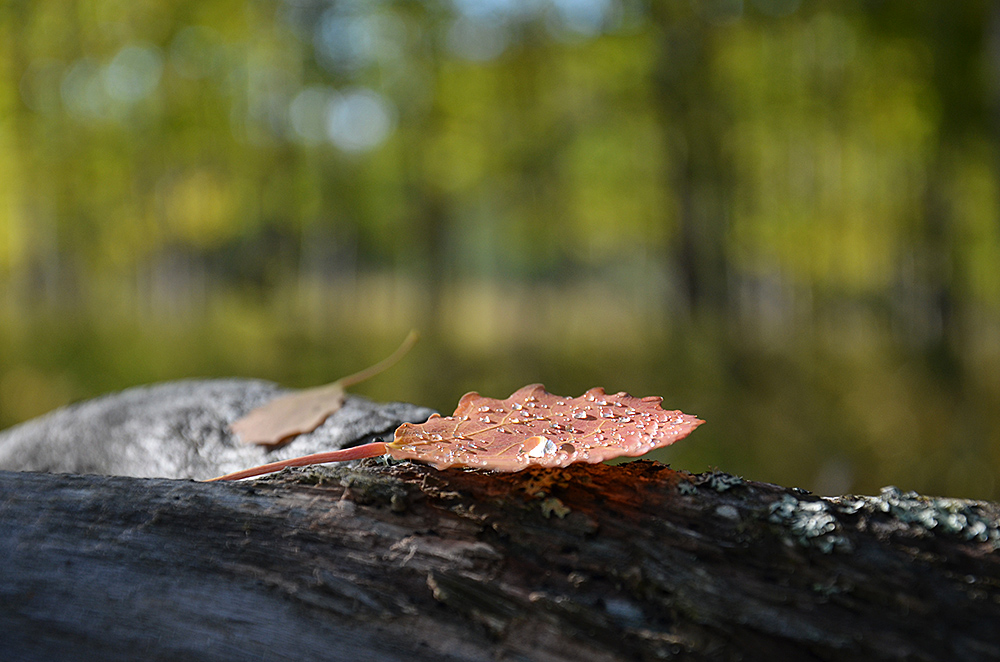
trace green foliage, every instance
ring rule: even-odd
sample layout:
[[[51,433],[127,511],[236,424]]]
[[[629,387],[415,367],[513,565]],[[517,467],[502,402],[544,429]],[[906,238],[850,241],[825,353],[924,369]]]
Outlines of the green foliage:
[[[687,3],[598,0],[570,3],[302,0],[38,0],[0,3],[0,342],[0,425],[8,425],[66,402],[135,383],[202,374],[247,374],[304,386],[326,382],[378,356],[413,325],[425,333],[414,364],[360,390],[379,398],[413,400],[446,409],[467,389],[495,395],[538,380],[560,393],[596,386],[665,396],[668,403],[711,421],[692,443],[669,454],[694,470],[708,462],[746,476],[835,490],[873,490],[884,483],[965,496],[1000,495],[1000,377],[1000,199],[992,51],[997,23],[990,3],[804,3],[793,0]]]

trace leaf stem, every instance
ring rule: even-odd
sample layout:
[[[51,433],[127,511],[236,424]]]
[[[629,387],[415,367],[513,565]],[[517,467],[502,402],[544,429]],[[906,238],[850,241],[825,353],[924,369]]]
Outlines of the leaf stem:
[[[366,380],[382,372],[390,367],[400,360],[412,347],[419,338],[419,334],[416,329],[412,329],[400,346],[388,357],[376,364],[351,375],[339,379],[336,383],[345,388]]]
[[[275,472],[285,468],[292,467],[307,466],[332,462],[337,462],[374,457],[386,454],[388,452],[385,442],[374,442],[368,444],[332,451],[322,452],[274,462],[212,478],[205,482],[229,480],[238,480],[262,475]]]

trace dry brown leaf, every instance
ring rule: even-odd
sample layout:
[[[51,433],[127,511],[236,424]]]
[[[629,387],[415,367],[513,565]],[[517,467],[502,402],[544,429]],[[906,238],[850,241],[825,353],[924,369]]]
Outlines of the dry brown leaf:
[[[273,399],[266,404],[256,408],[230,425],[230,429],[244,442],[273,447],[281,446],[295,436],[314,430],[330,416],[342,407],[346,396],[344,388],[339,381],[330,384],[300,391]]]
[[[298,391],[274,399],[250,412],[230,425],[231,431],[239,437],[242,442],[277,448],[296,436],[314,430],[330,416],[341,408],[345,400],[347,388],[371,377],[390,367],[406,354],[416,341],[419,335],[412,330],[399,348],[389,357],[369,368],[326,385]]]

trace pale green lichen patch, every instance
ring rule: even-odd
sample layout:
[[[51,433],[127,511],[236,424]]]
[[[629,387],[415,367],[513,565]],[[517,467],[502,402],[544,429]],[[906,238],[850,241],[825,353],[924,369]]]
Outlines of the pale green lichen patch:
[[[542,513],[546,518],[550,518],[553,514],[561,519],[566,517],[571,511],[559,498],[551,497],[542,501],[541,506]]]
[[[861,496],[838,497],[830,500],[841,513],[854,514],[859,512],[888,514],[903,523],[917,526],[937,534],[944,534],[967,541],[990,542],[996,547],[1000,547],[1000,520],[985,511],[981,503],[959,499],[926,497],[913,492],[904,492],[893,486],[883,487],[878,497]]]
[[[697,487],[693,483],[686,481],[680,481],[677,486],[678,492],[682,495],[692,495],[697,493]]]
[[[740,513],[734,506],[726,504],[718,506],[715,510],[716,515],[722,518],[732,520],[740,520]]]
[[[699,486],[705,486],[720,493],[724,492],[734,487],[743,485],[745,481],[741,477],[718,471],[714,471],[710,473],[698,476],[696,480]]]
[[[812,547],[826,554],[836,551],[841,552],[849,552],[853,548],[850,542],[843,534],[843,530],[832,510],[831,505],[821,500],[800,500],[789,494],[784,494],[781,498],[770,505],[767,520],[787,529],[791,536],[790,541],[806,547]]]

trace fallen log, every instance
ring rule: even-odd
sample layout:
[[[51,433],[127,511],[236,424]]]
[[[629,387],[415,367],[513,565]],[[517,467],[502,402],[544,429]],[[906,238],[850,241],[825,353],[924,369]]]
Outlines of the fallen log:
[[[422,421],[431,411],[403,403],[380,404],[352,396],[320,428],[277,450],[239,443],[228,429],[233,420],[286,391],[266,381],[233,379],[177,382],[133,389],[68,407],[0,433],[0,469],[0,491],[0,660],[302,660],[624,660],[647,659],[984,660],[1000,658],[1000,566],[1000,508],[997,504],[925,497],[888,488],[876,497],[824,497],[717,473],[690,475],[646,460],[618,466],[586,465],[504,474],[369,460],[350,466],[299,469],[254,481],[209,484],[191,481],[276,459],[383,439],[403,421]]]
[[[997,504],[923,497],[888,488],[879,497],[824,497],[717,473],[691,475],[651,461],[500,474],[366,460],[361,466],[291,470],[257,481],[206,484],[185,480],[0,472],[0,660],[237,660],[241,659],[410,660],[728,660],[983,660],[1000,658],[999,510]]]

